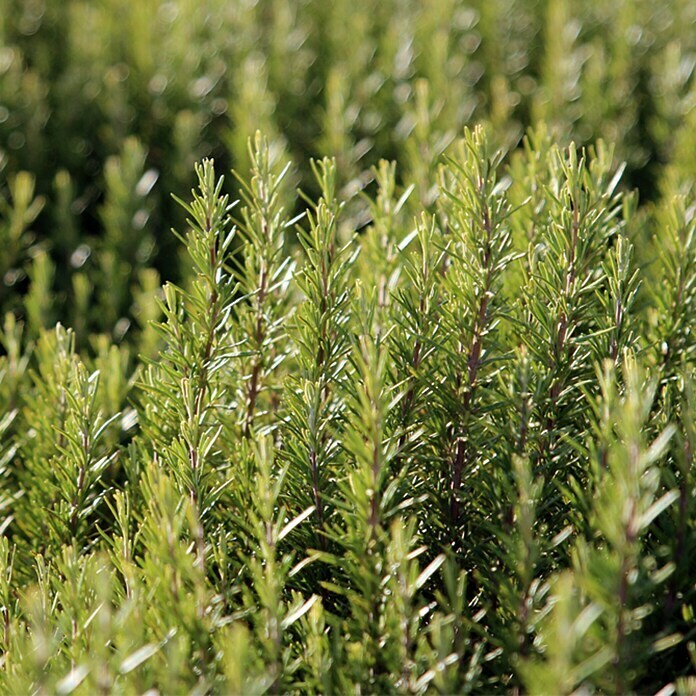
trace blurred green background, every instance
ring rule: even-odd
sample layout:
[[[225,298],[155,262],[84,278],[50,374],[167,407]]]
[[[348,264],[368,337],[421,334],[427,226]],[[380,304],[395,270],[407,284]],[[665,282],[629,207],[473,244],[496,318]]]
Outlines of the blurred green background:
[[[186,196],[193,182],[193,162],[214,155],[220,172],[233,168],[247,172],[247,140],[259,128],[270,138],[276,158],[294,162],[294,183],[313,193],[308,164],[310,157],[336,156],[345,198],[353,203],[355,225],[365,224],[367,213],[358,193],[373,182],[371,167],[383,158],[397,161],[399,182],[417,186],[413,204],[431,205],[433,173],[441,154],[468,123],[489,121],[499,144],[514,149],[529,126],[544,120],[559,142],[589,143],[600,137],[616,145],[616,158],[627,162],[625,185],[638,188],[643,203],[657,199],[666,176],[692,189],[696,164],[695,68],[696,62],[696,1],[590,0],[255,0],[0,0],[0,311],[30,316],[32,326],[47,326],[59,319],[75,328],[82,346],[93,333],[104,333],[117,342],[132,339],[156,310],[148,299],[164,279],[182,280],[176,242],[168,229],[183,226],[182,215],[169,193]]]

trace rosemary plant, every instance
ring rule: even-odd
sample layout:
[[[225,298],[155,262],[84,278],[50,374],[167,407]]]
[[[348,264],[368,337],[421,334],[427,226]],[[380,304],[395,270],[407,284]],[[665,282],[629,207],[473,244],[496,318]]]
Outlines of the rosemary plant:
[[[43,248],[34,248],[28,228],[40,207],[28,177],[15,179],[0,229],[9,245],[8,270],[28,253],[27,292],[21,299],[23,321],[9,311],[2,328],[0,366],[0,689],[4,693],[571,693],[584,691],[689,693],[693,686],[695,508],[694,191],[680,164],[666,172],[661,200],[639,210],[608,145],[560,147],[540,126],[514,154],[496,146],[492,129],[478,126],[450,145],[437,170],[425,160],[417,181],[402,183],[395,164],[378,164],[360,197],[340,184],[343,161],[314,160],[308,193],[292,194],[293,168],[278,159],[278,143],[256,134],[249,147],[250,173],[234,172],[240,201],[233,204],[218,165],[208,158],[194,168],[198,183],[182,206],[187,225],[174,233],[189,264],[182,282],[162,286],[137,245],[131,212],[149,211],[144,150],[132,140],[109,166],[109,193],[100,210],[108,232],[97,294],[104,334],[50,325],[57,307],[47,295],[57,263]],[[128,277],[140,323],[131,341],[113,330],[128,310],[129,293],[104,299],[115,277]],[[93,292],[85,275],[75,277],[75,295]],[[651,234],[655,263],[643,264]]]

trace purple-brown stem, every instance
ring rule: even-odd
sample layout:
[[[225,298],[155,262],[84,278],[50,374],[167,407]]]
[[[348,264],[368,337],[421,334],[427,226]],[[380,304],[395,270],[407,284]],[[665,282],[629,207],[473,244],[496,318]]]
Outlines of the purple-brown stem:
[[[262,348],[265,337],[265,329],[263,313],[263,305],[266,298],[268,282],[266,264],[262,262],[260,273],[259,289],[257,301],[257,307],[256,322],[254,334],[254,339],[256,346],[256,353],[253,364],[251,377],[247,394],[247,409],[243,431],[244,437],[249,439],[251,432],[251,428],[254,416],[258,396],[260,389],[260,378],[262,366]]]
[[[463,413],[462,420],[464,421],[468,418],[476,386],[476,382],[482,354],[484,329],[486,324],[493,278],[493,270],[491,266],[492,254],[491,246],[492,226],[488,206],[484,201],[483,208],[483,226],[486,233],[486,244],[483,259],[483,266],[486,270],[486,276],[478,310],[474,325],[467,363],[467,375],[468,383],[463,399],[462,409]],[[456,527],[459,516],[459,494],[465,464],[468,458],[465,441],[459,436],[455,449],[450,490],[450,514],[452,523]]]
[[[555,446],[555,437],[554,432],[556,425],[558,400],[563,388],[564,384],[560,377],[556,375],[553,380],[550,391],[551,411],[547,416],[545,424],[546,430],[546,436],[543,441],[540,454],[542,459],[547,458],[552,452]],[[566,304],[570,296],[576,276],[577,246],[579,235],[580,223],[577,205],[572,206],[573,217],[571,232],[571,241],[564,291],[564,299]],[[567,345],[568,319],[565,309],[561,306],[557,323],[557,333],[553,348],[556,365],[558,367]],[[572,349],[568,349],[568,357],[572,358]]]
[[[369,523],[373,536],[379,523],[379,502],[378,482],[380,465],[379,464],[379,450],[378,452],[379,443],[375,442],[373,444],[372,470],[373,482],[373,492],[370,501],[370,508]]]
[[[197,423],[203,411],[205,395],[208,390],[209,363],[212,353],[215,336],[215,332],[220,310],[219,293],[214,285],[211,289],[209,300],[209,310],[210,320],[202,357],[202,360],[192,416],[193,421]],[[197,528],[195,534],[195,539],[197,555],[201,568],[205,569],[205,545],[202,525],[200,521],[199,500],[199,491],[193,481],[188,492],[197,521]],[[190,443],[189,448],[189,461],[194,480],[200,464],[197,444]],[[209,259],[210,267],[214,277],[218,263],[217,250],[214,241],[209,248]],[[212,222],[210,216],[206,216],[206,232],[210,232],[212,228]]]

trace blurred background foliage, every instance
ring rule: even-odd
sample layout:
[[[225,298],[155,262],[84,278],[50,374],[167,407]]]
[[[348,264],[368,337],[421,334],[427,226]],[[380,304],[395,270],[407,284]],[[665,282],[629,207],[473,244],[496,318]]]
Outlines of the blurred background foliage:
[[[182,269],[170,228],[182,226],[182,214],[169,195],[191,189],[194,161],[214,155],[220,171],[249,169],[248,140],[258,128],[270,138],[274,157],[293,161],[292,183],[318,194],[308,164],[310,157],[336,156],[340,185],[358,226],[369,221],[371,211],[358,192],[375,189],[372,167],[382,158],[397,161],[397,182],[417,187],[412,205],[432,206],[435,164],[466,123],[487,121],[499,145],[514,149],[529,125],[543,119],[558,142],[590,143],[600,136],[616,145],[615,159],[627,162],[624,185],[639,188],[641,202],[657,201],[666,176],[694,177],[695,128],[696,3],[689,0],[589,0],[580,4],[565,0],[262,0],[0,0],[0,189],[4,201],[0,216],[0,313],[33,311],[44,327],[59,319],[75,327],[78,345],[88,349],[88,336],[95,332],[132,343],[155,310],[146,300],[164,279],[182,281]],[[20,298],[32,285],[43,305],[23,308]],[[651,259],[639,243],[638,253],[644,263]]]

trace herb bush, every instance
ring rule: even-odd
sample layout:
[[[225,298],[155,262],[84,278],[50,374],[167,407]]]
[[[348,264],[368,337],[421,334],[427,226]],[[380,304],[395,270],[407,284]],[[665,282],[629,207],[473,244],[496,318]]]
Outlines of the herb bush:
[[[692,3],[667,3],[672,14],[641,2],[589,3],[574,16],[570,3],[371,3],[210,3],[100,2],[1,1],[0,155],[4,192],[0,214],[0,345],[0,600],[2,693],[627,693],[691,693],[696,689],[695,372],[696,234]]]
[[[162,346],[132,374],[126,349],[101,342],[94,358],[77,354],[74,333],[60,325],[25,343],[22,326],[7,314],[2,362],[4,534],[2,538],[3,688],[7,693],[94,691],[347,692],[524,690],[569,692],[582,685],[608,691],[692,688],[694,535],[694,305],[696,257],[693,203],[675,194],[658,210],[660,267],[643,299],[630,239],[635,197],[620,191],[610,148],[558,148],[541,129],[503,167],[483,128],[468,131],[438,170],[436,208],[409,222],[404,213],[413,188],[398,192],[391,164],[380,164],[370,226],[357,235],[337,196],[335,163],[327,158],[312,165],[321,196],[298,222],[288,218],[287,167],[279,169],[260,135],[251,150],[252,176],[241,182],[242,202],[232,205],[209,159],[196,168],[200,184],[185,207],[189,232],[179,235],[194,270],[187,286],[165,285],[154,330]],[[40,295],[27,296],[28,319],[40,314]],[[301,249],[291,252],[287,238],[295,223]]]

